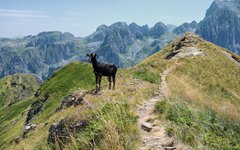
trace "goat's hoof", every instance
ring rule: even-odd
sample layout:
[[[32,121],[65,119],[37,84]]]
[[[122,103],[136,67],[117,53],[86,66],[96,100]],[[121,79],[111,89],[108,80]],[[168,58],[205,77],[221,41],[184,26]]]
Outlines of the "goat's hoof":
[[[95,89],[92,94],[95,95],[98,93],[97,89],[96,91]]]
[[[95,95],[100,94],[100,89],[97,89],[93,91],[92,94]]]

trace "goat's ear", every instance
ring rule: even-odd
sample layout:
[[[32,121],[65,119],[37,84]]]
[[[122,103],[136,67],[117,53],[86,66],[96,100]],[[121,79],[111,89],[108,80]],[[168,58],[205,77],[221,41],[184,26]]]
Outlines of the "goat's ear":
[[[97,56],[95,52],[93,55],[93,57],[96,57]]]
[[[87,53],[86,56],[90,57],[89,53],[88,55]]]

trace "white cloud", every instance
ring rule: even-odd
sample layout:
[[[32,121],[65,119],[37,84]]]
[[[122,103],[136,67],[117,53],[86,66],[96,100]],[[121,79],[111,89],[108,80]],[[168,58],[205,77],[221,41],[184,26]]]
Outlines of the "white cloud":
[[[176,18],[174,16],[160,16],[160,19],[167,19]]]
[[[24,10],[7,9],[0,9],[0,17],[8,17],[23,18],[49,18],[51,17],[47,15],[40,11]]]

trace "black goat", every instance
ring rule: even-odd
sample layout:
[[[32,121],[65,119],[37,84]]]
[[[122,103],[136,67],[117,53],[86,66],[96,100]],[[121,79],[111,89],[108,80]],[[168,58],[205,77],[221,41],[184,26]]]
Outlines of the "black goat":
[[[106,76],[108,77],[109,85],[109,89],[111,89],[111,82],[113,82],[113,90],[115,87],[115,78],[117,70],[117,67],[113,64],[107,64],[99,62],[98,63],[96,57],[98,56],[94,53],[92,54],[87,54],[87,55],[89,58],[89,60],[92,64],[94,71],[93,71],[95,75],[96,79],[96,90],[99,90],[100,92],[101,80],[102,76]],[[99,84],[99,88],[98,86]]]

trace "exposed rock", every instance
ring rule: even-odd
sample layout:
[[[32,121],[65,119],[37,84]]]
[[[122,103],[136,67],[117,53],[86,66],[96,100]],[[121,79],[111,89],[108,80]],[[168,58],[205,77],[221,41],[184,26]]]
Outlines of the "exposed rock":
[[[148,132],[150,132],[152,129],[152,125],[149,123],[142,123],[141,126],[142,129]]]
[[[171,148],[172,147],[173,148],[176,143],[177,142],[173,140],[171,141],[167,141],[169,142],[162,145],[163,147],[167,147]]]
[[[52,124],[50,128],[49,128],[48,143],[51,144],[55,145],[57,142],[61,148],[63,147],[65,143],[69,142],[70,137],[74,135],[74,133],[80,132],[85,128],[87,127],[88,123],[86,120],[83,120],[78,122],[74,124],[68,124],[70,123],[66,120],[68,119],[63,119],[58,123],[56,123]]]
[[[30,124],[25,127],[25,131],[28,131],[36,129],[37,125],[35,124]]]
[[[165,147],[165,150],[173,150],[177,148],[174,147]]]
[[[35,94],[34,95],[35,97],[39,97],[41,93],[40,94],[40,90],[37,90]]]
[[[72,94],[68,96],[63,99],[60,107],[56,109],[56,111],[60,111],[60,110],[68,108],[68,107],[80,105],[87,104],[86,100],[85,102],[84,100],[84,96],[85,96],[87,92],[85,91],[79,91],[77,92]]]
[[[199,49],[195,47],[185,47],[181,49],[180,52],[175,55],[175,58],[182,58],[191,57],[200,56],[204,56],[204,53]]]
[[[16,144],[19,144],[21,140],[21,138],[20,137],[16,137],[14,141],[15,141]]]
[[[31,104],[31,107],[29,111],[28,112],[26,120],[26,124],[29,124],[30,120],[42,110],[42,108],[43,104],[47,101],[49,96],[47,94],[45,99],[38,99]]]
[[[29,126],[28,124],[25,128],[25,131],[29,131],[31,128],[30,124]]]
[[[49,129],[48,143],[51,144],[49,143],[53,144],[57,144],[56,143],[58,140],[64,143],[66,143],[68,138],[70,137],[70,133],[68,131],[65,124],[64,120],[62,120],[58,123],[56,123],[52,124],[50,128]]]
[[[26,137],[27,133],[32,130],[35,130],[37,126],[36,124],[30,124],[26,125],[24,130],[23,137]]]
[[[172,49],[167,55],[165,58],[165,59],[178,58],[194,57],[197,56],[204,56],[204,54],[201,49],[197,48],[197,44],[203,40],[198,36],[196,34],[190,33],[186,33],[177,43],[173,43],[172,45]]]
[[[181,51],[173,51],[169,53],[168,54],[165,58],[165,59],[169,59],[168,60],[172,58],[180,52]]]

